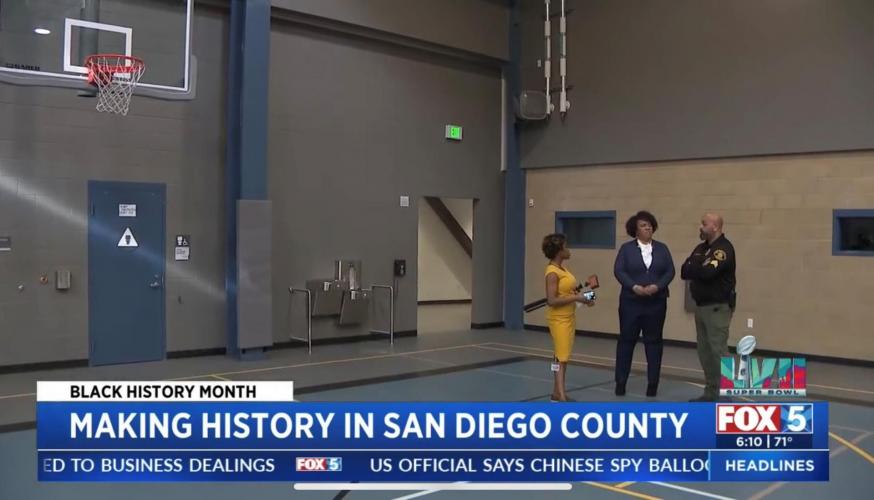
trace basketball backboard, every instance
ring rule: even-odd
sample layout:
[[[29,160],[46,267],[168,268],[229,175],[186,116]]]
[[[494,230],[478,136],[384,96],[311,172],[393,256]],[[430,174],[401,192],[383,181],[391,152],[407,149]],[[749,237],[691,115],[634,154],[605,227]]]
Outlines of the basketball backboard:
[[[97,53],[112,53],[138,57],[145,60],[146,70],[138,86],[164,91],[185,92],[189,91],[190,45],[194,0],[0,0],[0,71],[24,77],[66,79],[77,85],[86,78],[85,57]]]

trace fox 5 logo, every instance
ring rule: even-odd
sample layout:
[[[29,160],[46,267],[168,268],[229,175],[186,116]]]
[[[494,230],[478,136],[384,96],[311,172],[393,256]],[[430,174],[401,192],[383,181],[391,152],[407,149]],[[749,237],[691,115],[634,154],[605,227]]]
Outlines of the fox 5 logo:
[[[717,434],[732,434],[743,433],[747,434],[788,433],[811,433],[813,421],[813,406],[809,404],[721,404],[716,406]]]
[[[301,472],[337,472],[342,471],[342,458],[338,457],[296,457],[296,471]]]

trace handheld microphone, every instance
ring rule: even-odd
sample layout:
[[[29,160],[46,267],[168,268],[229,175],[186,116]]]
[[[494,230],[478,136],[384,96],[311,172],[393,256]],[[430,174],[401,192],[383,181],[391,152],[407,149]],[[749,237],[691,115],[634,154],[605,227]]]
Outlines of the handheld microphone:
[[[575,293],[580,293],[585,288],[590,289],[584,292],[584,297],[588,300],[594,300],[596,296],[593,290],[599,287],[599,282],[597,274],[593,274],[583,283],[579,284],[574,290]],[[547,305],[547,299],[543,298],[525,305],[523,308],[524,312],[528,313],[541,308]],[[586,295],[591,293],[591,299]]]

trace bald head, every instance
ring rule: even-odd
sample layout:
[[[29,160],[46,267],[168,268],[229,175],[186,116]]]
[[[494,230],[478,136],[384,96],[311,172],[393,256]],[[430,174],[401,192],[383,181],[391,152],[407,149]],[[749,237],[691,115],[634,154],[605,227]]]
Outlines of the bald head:
[[[724,222],[722,216],[716,213],[708,212],[703,215],[701,219],[701,224],[699,228],[699,233],[700,239],[707,241],[711,243],[717,239],[722,235]]]
[[[722,230],[723,224],[723,219],[721,215],[712,212],[704,213],[703,219],[707,219],[713,223],[719,230]]]

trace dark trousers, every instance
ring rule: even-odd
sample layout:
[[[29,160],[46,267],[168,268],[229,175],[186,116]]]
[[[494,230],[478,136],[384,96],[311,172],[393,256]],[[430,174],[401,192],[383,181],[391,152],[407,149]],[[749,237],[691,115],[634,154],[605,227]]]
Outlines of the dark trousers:
[[[617,346],[615,372],[615,381],[623,384],[629,377],[635,345],[642,332],[648,366],[647,371],[648,384],[659,383],[662,354],[663,350],[663,328],[665,320],[667,299],[639,300],[620,298],[619,314],[620,324],[620,332]]]
[[[719,392],[721,376],[721,358],[729,354],[727,343],[729,335],[729,328],[732,317],[732,312],[728,304],[713,304],[704,306],[697,306],[695,314],[697,337],[697,349],[699,357],[705,376],[705,383],[704,396],[715,401],[719,396]]]

